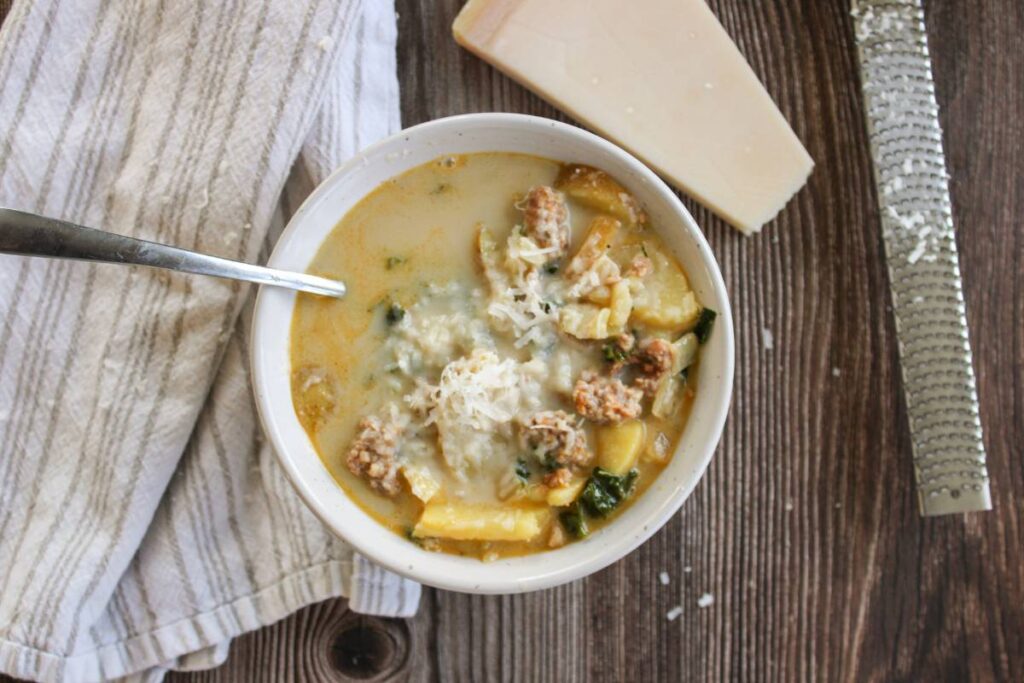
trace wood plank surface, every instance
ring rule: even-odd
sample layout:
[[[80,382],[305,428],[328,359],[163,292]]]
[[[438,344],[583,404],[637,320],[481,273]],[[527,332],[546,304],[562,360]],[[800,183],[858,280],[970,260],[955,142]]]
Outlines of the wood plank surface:
[[[818,163],[809,184],[761,236],[745,238],[687,199],[723,268],[737,323],[737,371],[733,405],[722,444],[697,491],[665,528],[623,561],[581,582],[529,595],[482,598],[426,589],[418,617],[405,621],[360,617],[347,611],[343,599],[312,606],[272,627],[236,640],[226,665],[212,671],[168,676],[175,682],[382,680],[502,681],[807,680],[1024,681],[1024,172],[1024,4],[1017,0],[933,0],[925,4],[944,129],[995,508],[991,513],[923,519],[917,513],[908,432],[847,0],[713,0],[709,2]],[[449,34],[460,0],[399,0],[399,66],[404,124],[472,111],[511,111],[566,118],[486,65],[456,47]],[[714,604],[700,609],[696,600],[709,592]],[[677,604],[684,611],[672,622],[665,615]],[[663,570],[671,577],[666,587],[657,580]]]

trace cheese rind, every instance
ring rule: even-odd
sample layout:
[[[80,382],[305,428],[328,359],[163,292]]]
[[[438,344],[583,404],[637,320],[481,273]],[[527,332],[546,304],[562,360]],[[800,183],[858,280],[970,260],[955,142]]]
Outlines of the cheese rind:
[[[469,0],[452,27],[457,42],[607,137],[617,141],[678,186],[747,234],[771,220],[806,181],[814,163],[743,57],[703,0],[647,0],[635,4],[614,0]]]

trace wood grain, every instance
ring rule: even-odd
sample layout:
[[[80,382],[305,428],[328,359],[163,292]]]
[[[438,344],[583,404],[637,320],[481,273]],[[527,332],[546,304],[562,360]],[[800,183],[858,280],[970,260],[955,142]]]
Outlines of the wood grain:
[[[738,363],[733,406],[722,445],[700,487],[664,529],[628,558],[584,581],[530,595],[482,598],[427,589],[419,615],[406,623],[353,616],[340,599],[308,608],[275,626],[236,640],[226,665],[209,672],[171,675],[173,681],[325,681],[370,676],[372,680],[630,681],[639,680],[839,680],[1024,681],[1024,237],[1019,222],[1024,213],[1024,5],[1017,0],[932,0],[926,8],[947,152],[995,508],[990,514],[923,519],[917,515],[908,435],[847,0],[710,0],[713,7],[818,163],[808,186],[760,237],[743,238],[693,202],[686,201],[722,264],[737,321]],[[399,54],[404,124],[471,111],[517,111],[565,119],[552,108],[453,44],[449,31],[459,0],[399,0]],[[715,603],[701,610],[696,599],[707,591]],[[684,608],[677,621],[665,619],[675,604]],[[772,350],[763,345],[764,329],[775,337]],[[657,582],[661,570],[672,577],[668,587]]]

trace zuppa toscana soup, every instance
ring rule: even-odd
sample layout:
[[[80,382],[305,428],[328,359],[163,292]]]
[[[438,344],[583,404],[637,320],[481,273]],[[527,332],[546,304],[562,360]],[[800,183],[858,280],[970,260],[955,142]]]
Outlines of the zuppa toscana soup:
[[[320,248],[309,271],[347,281],[350,293],[342,300],[299,295],[291,328],[291,386],[296,413],[329,470],[350,497],[384,525],[425,548],[488,560],[560,547],[604,526],[650,486],[672,455],[695,394],[700,346],[711,332],[715,313],[699,304],[683,270],[659,238],[640,205],[617,181],[598,169],[519,154],[485,153],[440,158],[389,180],[350,210]]]

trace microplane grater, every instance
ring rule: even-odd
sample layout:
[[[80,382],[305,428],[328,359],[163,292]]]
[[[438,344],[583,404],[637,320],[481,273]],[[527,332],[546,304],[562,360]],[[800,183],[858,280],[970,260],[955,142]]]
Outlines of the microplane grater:
[[[948,179],[921,2],[917,0],[854,0],[852,12],[859,55],[863,95],[877,191],[911,437],[921,513],[926,516],[992,509],[991,498],[951,210]]]

